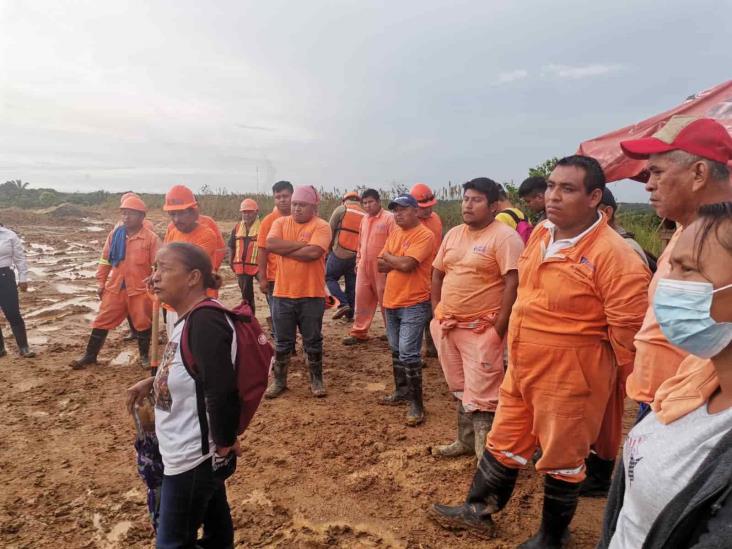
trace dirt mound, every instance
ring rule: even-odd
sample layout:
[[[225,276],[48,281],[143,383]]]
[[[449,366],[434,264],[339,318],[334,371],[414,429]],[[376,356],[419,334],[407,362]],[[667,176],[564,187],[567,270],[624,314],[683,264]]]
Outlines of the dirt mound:
[[[92,217],[98,217],[98,213],[93,210],[69,203],[63,203],[63,204],[38,211],[39,214],[53,218],[71,218],[78,219]]]

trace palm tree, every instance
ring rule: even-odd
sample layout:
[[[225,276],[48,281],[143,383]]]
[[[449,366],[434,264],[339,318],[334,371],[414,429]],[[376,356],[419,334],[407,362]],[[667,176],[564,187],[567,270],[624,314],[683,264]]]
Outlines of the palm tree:
[[[18,180],[14,180],[8,181],[11,183],[15,185],[18,189],[19,190],[24,190],[29,187],[29,183],[27,182],[22,182],[19,178]]]

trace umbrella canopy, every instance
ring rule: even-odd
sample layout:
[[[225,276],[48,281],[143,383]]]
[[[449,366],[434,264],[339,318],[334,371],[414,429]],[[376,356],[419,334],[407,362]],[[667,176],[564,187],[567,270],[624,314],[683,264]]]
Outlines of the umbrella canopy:
[[[646,160],[631,159],[624,155],[619,144],[622,141],[650,136],[666,124],[669,118],[675,115],[697,116],[716,119],[732,134],[732,79],[710,89],[697,93],[678,106],[662,113],[637,123],[584,142],[579,146],[578,153],[596,158],[603,167],[608,182],[629,178],[646,182],[648,174],[645,170]],[[732,161],[729,166],[732,170]]]

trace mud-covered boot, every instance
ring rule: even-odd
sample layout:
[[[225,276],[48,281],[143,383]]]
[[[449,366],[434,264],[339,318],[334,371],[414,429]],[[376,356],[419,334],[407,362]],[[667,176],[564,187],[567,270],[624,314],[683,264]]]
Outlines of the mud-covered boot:
[[[431,449],[432,456],[443,457],[455,457],[472,454],[474,450],[475,442],[473,423],[470,414],[466,412],[461,401],[457,402],[457,438],[452,444],[436,446]]]
[[[323,380],[322,360],[323,354],[321,353],[308,353],[308,364],[310,376],[310,387],[312,395],[319,398],[327,396]]]
[[[72,369],[76,370],[85,368],[87,365],[96,364],[98,355],[106,339],[109,330],[94,328],[90,335],[85,353],[80,359],[72,361],[70,365]]]
[[[494,412],[476,411],[471,414],[472,423],[474,432],[474,447],[477,460],[480,461],[485,449],[487,436],[491,429],[495,416]]]
[[[579,495],[580,483],[571,483],[554,478],[545,474],[544,497],[541,526],[538,533],[518,547],[522,549],[560,549],[568,543],[570,535],[568,527],[574,515],[577,506]]]
[[[408,409],[406,417],[406,424],[409,426],[416,426],[424,422],[425,416],[423,404],[422,379],[422,367],[421,362],[409,363],[403,365],[406,372],[408,387]]]
[[[442,527],[449,530],[468,530],[480,537],[487,539],[493,538],[494,526],[491,515],[503,509],[509,500],[513,492],[518,474],[518,469],[509,468],[498,462],[490,452],[484,452],[477,468],[465,502],[458,506],[451,506],[435,504],[429,510],[430,517]]]
[[[26,327],[24,322],[21,318],[18,322],[9,324],[17,344],[20,356],[24,358],[32,358],[37,355],[30,349],[28,344]]]
[[[152,333],[152,329],[149,329],[141,331],[135,331],[138,344],[140,366],[144,369],[150,368],[150,360],[149,353]]]
[[[392,361],[395,389],[393,393],[379,399],[378,403],[385,405],[400,405],[407,402],[408,390],[407,377],[404,365],[399,360],[398,352],[392,352]]]
[[[273,375],[272,380],[265,393],[265,397],[269,399],[274,399],[281,395],[287,388],[287,374],[290,361],[290,352],[285,352],[281,353],[277,351],[272,369]]]
[[[127,334],[123,337],[123,341],[131,341],[137,339],[138,335],[138,331],[134,327],[132,320],[130,316],[128,316],[127,319],[129,330]]]
[[[615,461],[601,459],[596,453],[591,453],[585,461],[587,474],[586,478],[580,485],[580,496],[585,497],[607,497],[611,483],[612,474],[614,469]]]

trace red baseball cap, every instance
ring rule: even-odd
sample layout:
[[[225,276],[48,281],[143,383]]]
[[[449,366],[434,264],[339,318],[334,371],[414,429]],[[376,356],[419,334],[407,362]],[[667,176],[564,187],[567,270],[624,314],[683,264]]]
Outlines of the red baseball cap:
[[[678,115],[670,118],[666,125],[650,137],[633,140],[621,141],[620,145],[625,155],[637,159],[644,159],[653,154],[659,154],[675,150],[681,150],[694,155],[726,165],[732,157],[732,138],[724,126],[712,119]]]

